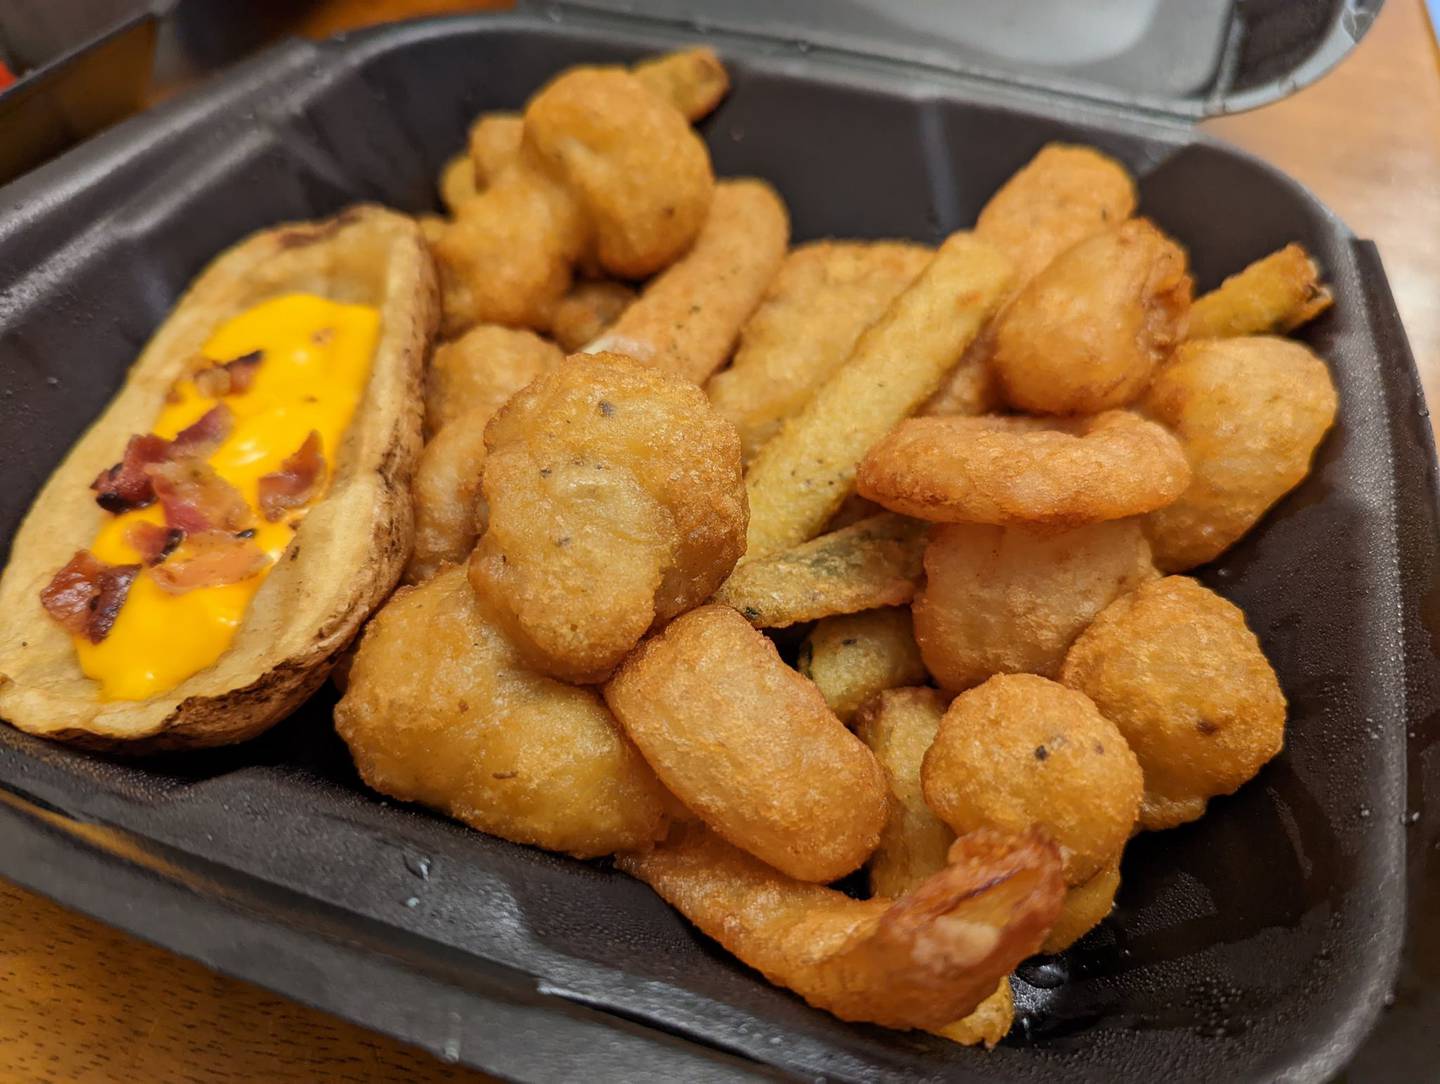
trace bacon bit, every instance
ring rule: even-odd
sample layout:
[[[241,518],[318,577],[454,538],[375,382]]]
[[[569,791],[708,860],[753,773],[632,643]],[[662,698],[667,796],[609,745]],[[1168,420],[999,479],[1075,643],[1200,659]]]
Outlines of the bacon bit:
[[[251,510],[240,492],[222,478],[207,461],[189,456],[153,465],[147,468],[155,493],[163,508],[166,524],[192,535],[214,529],[233,532],[248,528],[254,522]]]
[[[320,435],[313,429],[297,451],[283,461],[279,470],[262,476],[258,485],[258,497],[261,510],[267,521],[276,523],[289,509],[303,506],[315,497],[323,483],[326,463],[322,452]]]
[[[173,456],[186,456],[207,457],[218,448],[229,435],[233,427],[233,414],[228,406],[222,403],[209,410],[196,421],[176,435],[170,449]]]
[[[213,364],[196,372],[192,378],[199,394],[209,398],[220,398],[228,395],[243,394],[251,388],[263,356],[263,351],[256,350],[227,362]]]
[[[186,536],[185,532],[177,528],[164,526],[146,521],[132,523],[126,530],[126,542],[141,554],[142,559],[147,566],[154,566],[163,562],[183,541]]]
[[[220,530],[210,530],[186,537],[183,549],[173,558],[151,570],[151,575],[161,588],[173,594],[181,594],[198,588],[227,585],[247,579],[265,569],[270,563],[270,559],[251,538],[245,538]]]
[[[155,501],[155,493],[147,471],[150,466],[164,460],[169,453],[169,442],[154,434],[131,436],[121,461],[97,475],[90,488],[97,492],[96,502],[105,510],[115,514],[147,506]]]
[[[95,644],[102,642],[111,630],[140,566],[136,564],[113,566],[99,560],[89,550],[77,550],[69,562],[59,570],[40,594],[41,603],[52,618],[74,636],[84,636]]]

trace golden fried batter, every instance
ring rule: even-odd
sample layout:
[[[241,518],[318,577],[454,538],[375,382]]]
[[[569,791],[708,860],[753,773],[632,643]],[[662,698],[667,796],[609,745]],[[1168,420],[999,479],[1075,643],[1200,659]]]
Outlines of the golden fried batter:
[[[777,628],[830,616],[907,603],[913,597],[920,578],[927,525],[904,517],[885,513],[818,537],[795,548],[740,564],[716,594],[714,600],[733,607],[758,628]]]
[[[646,882],[704,932],[772,982],[794,990],[809,1003],[844,1020],[867,1021],[894,1028],[942,1029],[968,1014],[996,991],[997,982],[1037,948],[1060,909],[1063,890],[1055,848],[1035,835],[1015,837],[981,831],[955,841],[946,867],[903,898],[859,901],[824,886],[792,881],[700,827],[680,826],[655,850],[621,856],[618,865]]]
[[[400,589],[369,623],[350,672],[347,691],[335,709],[335,723],[367,785],[395,798],[425,804],[480,830],[511,840],[587,857],[644,846],[664,834],[667,795],[594,691],[566,685],[526,670],[482,602],[470,590],[462,568],[452,568],[416,588]]]
[[[1134,212],[1136,198],[1133,182],[1122,165],[1090,147],[1049,144],[995,192],[978,217],[975,234],[1004,253],[1013,265],[1014,274],[1006,300],[1010,300],[1063,252],[1083,240],[1118,225]],[[971,416],[993,412],[1001,406],[1000,390],[993,363],[996,318],[965,354],[919,413],[939,416],[954,415]]]
[[[918,413],[923,416],[974,416],[996,412],[1003,407],[998,383],[991,360],[994,348],[994,322],[992,321],[966,351],[962,358],[947,376],[939,389],[923,405]]]
[[[702,384],[729,356],[739,331],[756,307],[784,257],[789,234],[788,213],[782,200],[770,185],[750,178],[719,182],[704,225],[689,252],[646,286],[640,298],[587,350],[620,352],[664,370]]]
[[[473,180],[477,189],[482,189],[490,184],[519,159],[523,139],[524,123],[522,117],[516,113],[494,112],[481,115],[472,125],[468,134],[468,155],[471,162]]]
[[[1023,287],[1060,254],[1086,238],[1120,224],[1134,212],[1136,201],[1135,185],[1122,165],[1090,146],[1049,144],[993,194],[977,218],[976,234],[999,249],[1015,264],[1015,289]]]
[[[1061,912],[1042,946],[1042,951],[1048,953],[1063,952],[1111,914],[1120,884],[1120,873],[1117,856],[1117,863],[1101,871],[1082,884],[1067,890]]]
[[[911,614],[905,607],[888,607],[820,619],[802,645],[796,668],[817,685],[829,706],[847,724],[860,706],[880,691],[923,682],[928,678],[912,629]]]
[[[949,525],[933,530],[924,560],[927,579],[914,604],[914,629],[926,666],[939,684],[953,692],[969,688],[998,673],[1033,673],[1056,678],[1066,651],[1095,615],[1121,595],[1156,577],[1148,547],[1137,520],[1128,518],[1060,532],[978,525]]]
[[[1017,409],[1054,414],[1092,413],[1127,405],[1145,391],[1156,366],[1183,336],[1192,290],[1184,251],[1143,219],[1135,219],[1085,240],[1062,253],[1017,294],[996,320],[993,365],[1006,400]]]
[[[482,528],[485,515],[478,493],[485,455],[484,431],[492,412],[482,407],[451,421],[424,446],[412,484],[415,519],[415,543],[403,577],[405,583],[419,583],[433,576],[444,564],[459,564],[469,555]]]
[[[669,53],[636,64],[631,69],[636,78],[652,92],[673,106],[692,124],[712,112],[728,92],[730,86],[729,75],[713,49],[701,46]]]
[[[1066,885],[1079,886],[1116,861],[1135,824],[1143,788],[1141,767],[1115,725],[1104,717],[1088,697],[1040,676],[1018,674],[997,676],[953,699],[922,765],[922,787],[927,805],[958,834],[989,828],[1017,834],[1039,827],[1060,846]]]
[[[983,1045],[988,1049],[992,1048],[1009,1033],[1014,1021],[1014,999],[1009,975],[1001,979],[994,992],[965,1017],[951,1024],[933,1030],[935,1034],[963,1045]]]
[[[856,870],[875,848],[886,816],[886,788],[882,770],[866,746],[845,729],[813,684],[785,665],[771,641],[728,607],[712,604],[679,617],[634,652],[603,691],[616,718],[669,789],[720,836],[797,880],[827,883]]]
[[[1184,571],[1214,559],[1245,534],[1272,505],[1302,481],[1309,472],[1313,453],[1335,420],[1338,398],[1326,364],[1300,343],[1270,336],[1196,341],[1183,344],[1158,377],[1142,405],[1145,412],[1175,432],[1192,468],[1193,480],[1176,502],[1147,516],[1145,524],[1158,567],[1167,572]]]
[[[651,627],[707,600],[730,572],[743,549],[746,513],[737,437],[732,426],[716,416],[698,386],[617,354],[575,355],[519,392],[489,424],[482,494],[489,508],[488,527],[469,563],[472,585],[494,601],[502,624],[537,669],[578,682],[600,682]]]
[[[610,327],[637,298],[636,292],[625,284],[611,280],[581,282],[575,285],[557,306],[553,316],[550,331],[561,348],[572,353],[580,350]]]
[[[623,69],[575,67],[556,78],[531,99],[524,113],[524,142],[578,201],[593,232],[594,252],[602,269],[620,278],[642,278],[662,270],[686,251],[699,233],[710,207],[715,182],[707,149],[678,110],[649,91],[642,81]]]
[[[474,168],[468,156],[462,153],[448,160],[441,172],[439,186],[442,201],[451,214],[455,214],[462,205],[475,197],[477,193],[476,178]]]
[[[556,305],[570,286],[572,267],[587,243],[588,223],[566,187],[523,159],[458,208],[456,216],[431,243],[441,281],[444,335],[452,337],[481,322],[543,329],[547,327]]]
[[[948,854],[956,836],[924,803],[920,779],[923,757],[933,741],[948,700],[944,695],[930,688],[896,688],[882,693],[870,700],[857,719],[856,733],[875,753],[887,775],[891,797],[889,813],[879,846],[869,862],[869,881],[872,895],[891,898],[905,895],[948,866]],[[1000,980],[994,992],[965,1017],[933,1031],[960,1044],[994,1046],[1010,1029],[1013,1022],[1013,996],[1008,976]]]
[[[1324,312],[1333,304],[1333,297],[1322,281],[1320,269],[1303,246],[1294,243],[1255,262],[1228,278],[1217,288],[1197,299],[1191,309],[1188,336],[1193,339],[1231,337],[1289,332]]]
[[[964,231],[949,236],[920,275],[857,340],[849,358],[758,453],[745,476],[751,511],[746,558],[763,557],[815,538],[853,489],[857,467],[874,445],[932,395],[996,309],[1010,281],[1009,263],[995,250]]]
[[[777,432],[782,421],[800,410],[820,385],[846,361],[861,333],[878,320],[927,265],[934,253],[923,245],[899,242],[820,241],[798,246],[787,256],[758,309],[743,328],[732,366],[712,377],[706,388],[717,410],[736,425],[747,461]]]
[[[1117,410],[1086,418],[1069,420],[990,415],[977,417],[926,417],[905,420],[875,446],[860,465],[856,482],[859,494],[894,511],[932,521],[1017,525],[1076,526],[1145,513],[1173,502],[1190,482],[1190,471],[1180,445],[1165,429],[1128,411]]]
[[[458,417],[480,411],[488,419],[516,392],[544,372],[555,368],[565,357],[556,346],[530,331],[481,324],[456,340],[437,346],[427,371],[425,397],[427,431],[434,435]]]
[[[1201,817],[1210,796],[1232,793],[1282,749],[1286,702],[1273,670],[1238,608],[1188,577],[1169,577],[1149,584],[1109,605],[1077,640],[1067,656],[1061,674],[1065,684],[1086,693],[1125,736],[1143,768],[1145,791],[1140,823],[1147,829],[1165,828]]]
[[[948,853],[956,834],[926,806],[921,787],[921,767],[925,754],[932,745],[949,699],[934,688],[892,688],[872,698],[857,715],[855,733],[872,751],[885,772],[891,797],[889,813],[879,844],[868,865],[870,890],[875,896],[894,897],[903,895],[946,866]]]

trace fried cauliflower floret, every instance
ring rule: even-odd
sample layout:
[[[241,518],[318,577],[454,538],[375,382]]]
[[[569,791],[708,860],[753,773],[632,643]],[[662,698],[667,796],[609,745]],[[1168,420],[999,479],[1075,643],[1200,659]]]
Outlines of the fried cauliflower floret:
[[[1140,822],[1147,829],[1167,828],[1201,816],[1210,797],[1232,793],[1282,750],[1287,704],[1273,670],[1239,608],[1187,577],[1169,577],[1151,583],[1109,605],[1077,640],[1066,657],[1061,681],[1087,695],[1124,735],[1140,761],[1145,789]]]
[[[668,796],[594,691],[570,686],[527,670],[482,600],[469,589],[463,568],[451,568],[417,588],[402,588],[370,622],[350,671],[346,693],[335,709],[335,723],[367,785],[387,795],[430,806],[477,829],[513,841],[587,857],[645,846],[665,833]]]
[[[493,112],[480,115],[469,129],[467,150],[476,189],[482,189],[491,183],[519,158],[523,136],[524,124],[522,117],[515,113]]]
[[[1040,828],[1060,847],[1067,886],[1079,886],[1116,861],[1135,824],[1143,790],[1141,768],[1122,735],[1085,695],[1034,674],[1000,675],[954,698],[922,765],[922,786],[927,805],[959,835],[985,828],[1014,833]]]
[[[576,199],[592,231],[595,256],[603,270],[620,278],[642,278],[663,269],[685,252],[704,224],[715,185],[707,149],[677,108],[650,91],[640,79],[621,68],[580,68],[568,70],[541,90],[526,107],[524,143]]]
[[[485,512],[478,493],[485,455],[484,432],[491,413],[482,408],[455,419],[426,444],[418,462],[412,486],[415,521],[415,541],[403,578],[406,583],[420,583],[434,575],[444,564],[460,564],[469,555],[482,528]]]
[[[1067,649],[1096,615],[1119,596],[1156,577],[1148,547],[1136,519],[1127,519],[1059,532],[974,525],[949,525],[934,529],[925,553],[926,584],[913,604],[915,635],[927,668],[941,686],[956,692],[971,687],[998,673],[1033,673],[1056,678]]]
[[[452,337],[481,322],[539,329],[547,328],[554,309],[570,286],[573,266],[588,242],[588,227],[581,209],[565,186],[523,156],[520,161],[505,171],[478,195],[461,203],[455,216],[431,242],[442,289],[443,333]]]
[[[1314,453],[1335,420],[1339,402],[1326,364],[1300,343],[1270,336],[1197,341],[1183,344],[1157,378],[1141,408],[1175,433],[1189,462],[1193,480],[1175,502],[1149,515],[1144,523],[1159,567],[1166,572],[1184,571],[1214,559],[1247,533],[1266,511],[1308,475]]]
[[[584,281],[575,285],[556,308],[550,330],[556,341],[567,352],[579,351],[611,326],[636,299],[637,294],[630,286],[611,280]]]
[[[697,385],[647,367],[620,354],[575,355],[519,392],[489,424],[482,496],[489,509],[488,527],[469,563],[474,589],[492,599],[502,624],[537,668],[570,681],[601,682],[650,628],[706,601],[726,578],[743,550],[747,515],[735,428],[715,414]]]
[[[481,410],[486,420],[502,407],[511,396],[542,373],[558,365],[565,357],[559,348],[531,331],[481,324],[456,340],[439,345],[435,350],[427,372],[425,393],[426,427],[431,434],[437,433],[449,423],[463,415]]]

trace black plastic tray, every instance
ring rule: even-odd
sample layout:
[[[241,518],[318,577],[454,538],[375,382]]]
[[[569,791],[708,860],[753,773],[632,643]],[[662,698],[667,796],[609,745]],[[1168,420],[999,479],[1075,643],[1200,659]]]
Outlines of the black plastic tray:
[[[1139,175],[1143,211],[1190,246],[1199,287],[1290,240],[1302,240],[1327,268],[1338,302],[1305,336],[1333,366],[1343,406],[1311,478],[1203,578],[1245,608],[1292,702],[1286,752],[1236,796],[1215,802],[1204,821],[1132,843],[1116,916],[1055,964],[1025,969],[1016,1037],[987,1055],[926,1036],[842,1024],[764,982],[697,934],[642,885],[609,870],[498,841],[364,792],[331,728],[325,693],[265,738],[236,749],[135,763],[84,754],[0,728],[0,874],[213,966],[478,1067],[525,1079],[716,1079],[758,1074],[845,1079],[1066,1080],[1321,1080],[1337,1071],[1373,1024],[1397,975],[1404,925],[1407,726],[1433,742],[1437,699],[1434,451],[1412,363],[1375,253],[1295,183],[1249,157],[1177,126],[925,73],[924,83],[891,65],[810,55],[764,41],[721,38],[736,90],[705,128],[719,173],[766,175],[789,200],[797,239],[834,235],[934,239],[972,220],[984,198],[1048,139],[1090,141],[1122,159]],[[373,198],[416,211],[434,205],[433,178],[478,110],[516,106],[553,72],[573,62],[626,59],[675,44],[674,35],[608,20],[519,14],[410,23],[319,46],[288,42],[191,95],[128,122],[0,192],[0,533],[5,546],[35,490],[119,384],[128,363],[205,260],[249,231]]]

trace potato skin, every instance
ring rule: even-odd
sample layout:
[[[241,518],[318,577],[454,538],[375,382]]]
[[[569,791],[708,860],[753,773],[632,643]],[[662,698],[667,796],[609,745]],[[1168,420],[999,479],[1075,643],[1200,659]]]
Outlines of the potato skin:
[[[1088,239],[1063,252],[1018,293],[997,319],[993,364],[1006,400],[1015,408],[1042,413],[1094,413],[1126,405],[1142,394],[1159,362],[1183,336],[1193,288],[1183,251],[1144,219],[1135,219]]]
[[[1047,679],[1029,674],[1000,675],[954,698],[922,765],[922,788],[927,805],[959,835],[985,828],[1018,834],[1040,826],[1061,849],[1066,885],[1080,885],[1116,861],[1135,824],[1143,787],[1140,765],[1118,730],[1086,696]]]
[[[1157,576],[1139,522],[1129,518],[1061,532],[960,524],[935,528],[925,552],[926,583],[913,606],[915,635],[927,668],[941,686],[955,692],[977,685],[996,673],[1033,673],[1056,678],[1066,651],[1095,615],[1120,596]]]
[[[856,483],[860,495],[899,513],[935,522],[1072,527],[1140,514],[1172,503],[1190,483],[1190,470],[1180,445],[1164,428],[1129,411],[1117,410],[1086,418],[1067,420],[995,415],[908,418],[875,445],[861,463]]]
[[[730,608],[712,604],[679,617],[634,652],[604,689],[607,704],[667,787],[723,838],[797,880],[828,883],[856,869],[875,849],[886,815],[886,786],[882,770],[869,750],[834,716],[813,684],[783,664],[773,644]]]
[[[1144,521],[1158,567],[1167,572],[1185,571],[1214,559],[1245,534],[1273,504],[1301,482],[1309,472],[1314,453],[1334,422],[1339,400],[1326,364],[1300,343],[1273,337],[1239,337],[1185,343],[1178,349],[1141,404],[1146,413],[1175,432],[1191,466],[1192,481],[1175,502],[1150,514]]]
[[[575,355],[516,394],[487,428],[488,453],[481,490],[489,510],[488,528],[469,561],[471,584],[494,601],[502,623],[535,667],[562,679],[585,683],[601,682],[650,628],[708,599],[728,576],[742,552],[747,517],[737,436],[732,426],[716,415],[696,384],[649,368],[620,354]]]
[[[435,273],[417,223],[383,208],[361,204],[326,220],[280,225],[255,234],[217,256],[190,286],[132,366],[120,391],[47,482],[18,531],[0,585],[4,613],[26,616],[0,625],[0,716],[24,731],[94,747],[142,751],[228,744],[254,737],[284,717],[323,683],[338,655],[397,582],[413,540],[409,486],[418,453],[421,367],[438,319]],[[164,396],[218,324],[271,296],[318,287],[320,293],[375,305],[382,320],[369,385],[338,452],[336,472],[324,497],[311,508],[285,556],[257,592],[229,650],[214,664],[164,694],[141,701],[99,702],[93,682],[80,671],[69,636],[43,613],[37,595],[57,568],[57,538],[71,547],[88,543],[104,517],[88,484],[133,433],[147,431],[159,412]]]
[[[664,790],[593,691],[570,686],[527,670],[483,603],[468,587],[463,568],[450,568],[419,587],[399,590],[369,624],[353,663],[345,695],[335,709],[335,723],[367,785],[400,800],[420,802],[492,835],[588,858],[645,845],[664,835]]]
[[[450,422],[472,411],[483,410],[487,419],[500,409],[510,397],[541,374],[559,365],[565,356],[558,347],[531,331],[492,325],[479,325],[459,338],[436,346],[427,371],[425,398],[427,432],[433,437]]]
[[[1273,670],[1239,608],[1189,578],[1172,576],[1151,583],[1109,605],[1077,640],[1065,660],[1060,680],[1090,697],[1127,738],[1144,772],[1145,793],[1139,822],[1146,829],[1164,829],[1202,816],[1209,797],[1231,793],[1255,775],[1283,746],[1286,702]]]

